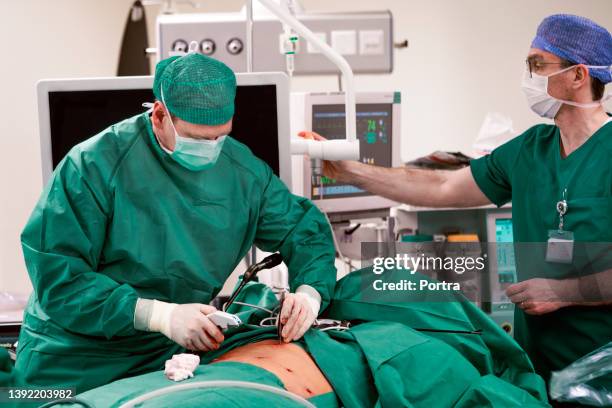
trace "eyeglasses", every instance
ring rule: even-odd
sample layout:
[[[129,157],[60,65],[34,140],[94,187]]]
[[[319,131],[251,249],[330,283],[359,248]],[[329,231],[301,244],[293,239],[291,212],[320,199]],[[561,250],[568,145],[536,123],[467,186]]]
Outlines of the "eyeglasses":
[[[536,73],[541,72],[545,65],[565,65],[565,63],[561,62],[546,62],[527,58],[525,62],[526,62],[527,68],[531,79],[533,73]]]

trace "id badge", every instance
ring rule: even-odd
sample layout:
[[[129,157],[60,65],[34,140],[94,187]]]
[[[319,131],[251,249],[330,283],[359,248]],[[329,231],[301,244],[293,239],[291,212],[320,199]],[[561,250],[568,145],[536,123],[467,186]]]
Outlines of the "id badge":
[[[550,230],[548,234],[549,237],[547,242],[546,259],[547,262],[568,264],[573,262],[574,238],[574,234],[570,231]]]

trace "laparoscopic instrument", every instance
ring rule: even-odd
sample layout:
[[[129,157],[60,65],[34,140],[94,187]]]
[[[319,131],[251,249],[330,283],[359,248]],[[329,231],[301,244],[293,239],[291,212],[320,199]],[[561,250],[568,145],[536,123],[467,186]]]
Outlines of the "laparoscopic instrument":
[[[242,324],[241,320],[235,315],[225,312],[234,301],[248,282],[253,281],[259,271],[272,268],[282,263],[283,259],[279,253],[274,253],[258,263],[252,265],[246,270],[238,287],[234,291],[230,298],[224,305],[224,311],[216,311],[206,316],[212,321],[212,322],[223,330],[227,329],[230,327],[236,327]]]

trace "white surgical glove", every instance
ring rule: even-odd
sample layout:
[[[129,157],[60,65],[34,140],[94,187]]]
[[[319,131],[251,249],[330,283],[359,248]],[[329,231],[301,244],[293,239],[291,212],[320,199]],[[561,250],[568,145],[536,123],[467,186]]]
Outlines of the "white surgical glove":
[[[297,340],[302,337],[307,330],[311,327],[318,315],[320,309],[321,299],[319,293],[313,288],[307,285],[302,285],[296,289],[296,293],[291,293],[286,296],[283,305],[280,315],[281,322],[284,326],[281,335],[285,343]]]
[[[181,305],[159,301],[139,298],[136,304],[134,322],[134,327],[138,330],[160,332],[183,347],[190,350],[207,351],[218,349],[220,344],[225,339],[219,328],[206,317],[217,310],[212,306],[197,303]]]

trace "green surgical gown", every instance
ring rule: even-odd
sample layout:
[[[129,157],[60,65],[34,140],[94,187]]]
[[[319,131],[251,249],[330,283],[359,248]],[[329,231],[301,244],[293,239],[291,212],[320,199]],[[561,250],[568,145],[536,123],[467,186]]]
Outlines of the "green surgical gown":
[[[193,172],[182,167],[160,148],[153,134],[149,115],[141,114],[114,125],[72,149],[58,166],[34,210],[21,236],[25,260],[34,289],[25,313],[16,364],[19,375],[27,384],[75,387],[80,392],[117,379],[159,369],[180,347],[161,334],[138,331],[134,329],[134,308],[138,297],[177,303],[208,303],[220,290],[224,282],[253,244],[266,251],[280,251],[288,267],[291,291],[305,283],[317,290],[322,297],[322,309],[327,306],[335,283],[334,252],[331,231],[322,213],[308,200],[292,195],[266,164],[254,156],[247,147],[228,136],[216,165],[205,171]]]
[[[590,251],[602,248],[608,260],[604,269],[611,267],[609,245],[612,241],[612,123],[608,122],[588,139],[584,144],[564,159],[560,152],[560,132],[558,127],[551,125],[538,125],[496,149],[489,155],[471,162],[472,173],[479,187],[490,200],[498,206],[512,200],[513,225],[518,277],[520,281],[536,277],[559,278],[575,277],[594,272],[576,265],[578,256],[574,255],[574,265],[545,262],[545,253],[548,230],[556,230],[559,225],[559,216],[554,207],[563,196],[563,190],[567,189],[568,210],[565,219],[565,229],[574,233],[576,250]],[[525,314],[519,307],[515,309],[515,337],[528,353],[539,373],[548,381],[550,371],[562,369],[577,359],[612,340],[612,306],[567,307],[551,313],[537,316]]]
[[[327,408],[340,406],[348,408],[379,407],[383,408],[408,407],[422,408],[441,407],[467,408],[478,407],[548,407],[544,381],[535,373],[529,359],[516,342],[478,308],[459,295],[444,302],[426,302],[410,291],[400,298],[390,292],[374,291],[371,283],[380,277],[367,268],[352,272],[337,283],[331,303],[324,313],[324,317],[352,321],[349,331],[322,331],[312,328],[297,342],[312,358],[333,388],[332,392],[308,399],[316,406]],[[220,356],[237,347],[267,339],[277,339],[276,327],[259,327],[261,319],[270,316],[267,312],[253,307],[233,304],[230,311],[239,315],[244,324],[226,331],[226,340],[219,349],[202,355],[200,365],[188,382],[226,379],[256,382],[281,387],[285,387],[277,376],[254,365],[232,362],[210,363]],[[235,389],[178,393],[145,403],[143,407],[177,406],[186,407],[214,406],[233,407],[252,407],[287,406],[282,399],[269,395],[265,398]],[[118,381],[87,391],[77,397],[98,406],[116,407],[141,394],[175,384],[165,377],[161,367],[159,371]],[[236,300],[273,310],[278,303],[270,288],[258,283],[249,283]],[[404,270],[385,271],[392,280],[402,277],[417,282],[425,276],[406,274]],[[444,330],[481,330],[480,334],[417,331],[414,327]],[[235,396],[220,404],[218,397]]]

